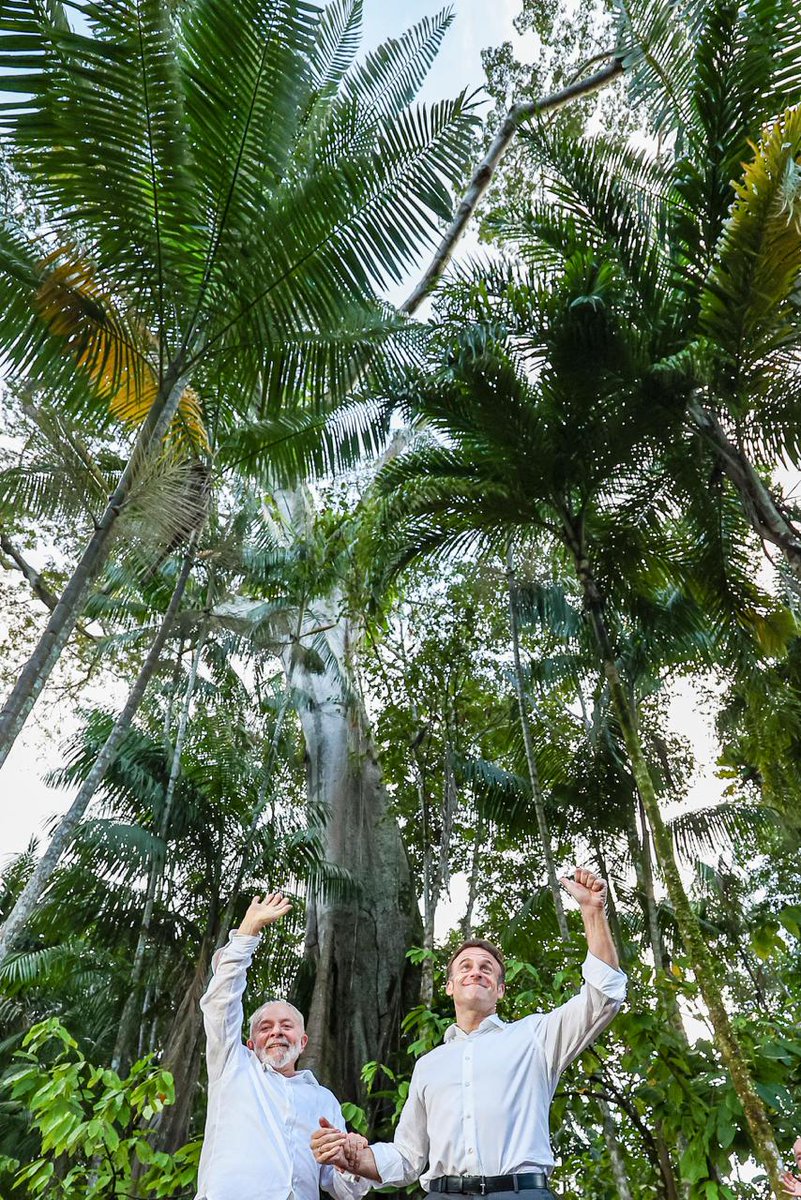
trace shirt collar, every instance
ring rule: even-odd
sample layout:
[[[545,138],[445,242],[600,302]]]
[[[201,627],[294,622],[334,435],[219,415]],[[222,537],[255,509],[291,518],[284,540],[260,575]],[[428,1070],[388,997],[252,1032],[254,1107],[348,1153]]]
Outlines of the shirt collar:
[[[488,1031],[492,1028],[500,1028],[504,1027],[505,1023],[495,1012],[486,1017],[474,1031],[469,1034],[464,1031],[456,1024],[451,1025],[445,1032],[443,1039],[444,1044],[454,1040],[464,1040]]]
[[[289,1077],[281,1076],[291,1083],[303,1083],[318,1086],[318,1083],[313,1073],[307,1069],[300,1069],[293,1076]],[[270,1063],[259,1061],[259,1064],[265,1073],[280,1075]]]

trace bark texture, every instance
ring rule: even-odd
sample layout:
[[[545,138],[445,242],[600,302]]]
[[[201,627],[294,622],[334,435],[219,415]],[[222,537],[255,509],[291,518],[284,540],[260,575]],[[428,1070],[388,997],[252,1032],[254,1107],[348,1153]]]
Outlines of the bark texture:
[[[361,698],[354,687],[349,668],[352,628],[347,618],[341,616],[327,636],[336,661],[322,673],[313,673],[300,664],[295,667],[294,682],[305,698],[298,710],[306,744],[309,799],[315,808],[321,805],[326,814],[323,839],[327,861],[352,873],[358,892],[353,897],[316,895],[309,899],[304,965],[296,997],[308,1014],[309,1043],[302,1061],[343,1100],[363,1099],[360,1071],[365,1061],[387,1061],[398,1038],[401,1017],[417,1000],[417,978],[406,957],[407,948],[422,941],[422,927],[409,865],[396,820],[392,814]]]
[[[696,400],[688,406],[688,414],[697,428],[713,447],[721,469],[738,492],[746,517],[762,541],[779,549],[797,579],[801,579],[801,534],[744,453],[730,438],[716,414]]]

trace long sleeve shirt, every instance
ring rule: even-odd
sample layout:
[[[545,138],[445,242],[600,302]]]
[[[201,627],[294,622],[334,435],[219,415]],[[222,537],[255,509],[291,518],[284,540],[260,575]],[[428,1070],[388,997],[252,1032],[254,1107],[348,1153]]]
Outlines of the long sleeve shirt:
[[[588,953],[582,969],[584,981],[580,993],[549,1013],[535,1013],[508,1025],[493,1013],[469,1035],[454,1025],[445,1032],[443,1044],[420,1058],[415,1066],[408,1095],[392,1143],[379,1143],[371,1146],[382,1184],[400,1186],[418,1178],[426,1191],[432,1178],[449,1175],[499,1175],[539,1170],[550,1172],[554,1165],[549,1135],[549,1108],[561,1072],[610,1023],[625,999],[627,976]]]
[[[338,1128],[344,1128],[343,1114],[335,1097],[305,1069],[288,1078],[264,1063],[242,1043],[243,1001],[247,970],[260,937],[232,933],[226,946],[215,955],[212,978],[201,1002],[207,1039],[208,1101],[204,1141],[199,1168],[197,1200],[319,1200],[320,1186],[339,1200],[356,1200],[370,1187],[367,1182],[350,1180],[330,1167],[319,1167],[310,1149],[310,1138],[322,1115]]]

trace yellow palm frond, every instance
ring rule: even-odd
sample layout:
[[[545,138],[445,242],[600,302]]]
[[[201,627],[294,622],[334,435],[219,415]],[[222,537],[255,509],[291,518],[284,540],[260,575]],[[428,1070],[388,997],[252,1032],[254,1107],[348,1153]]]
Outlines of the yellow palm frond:
[[[94,270],[72,246],[52,253],[41,262],[42,278],[36,297],[37,308],[53,334],[63,338],[67,348],[79,366],[86,372],[101,396],[106,399],[111,414],[124,424],[135,427],[143,423],[157,395],[158,379],[145,350],[147,336],[143,335],[139,346],[132,340],[130,329],[118,318],[115,301],[102,287]],[[186,387],[167,439],[169,452],[179,457],[196,455],[209,449],[200,399],[194,389]]]

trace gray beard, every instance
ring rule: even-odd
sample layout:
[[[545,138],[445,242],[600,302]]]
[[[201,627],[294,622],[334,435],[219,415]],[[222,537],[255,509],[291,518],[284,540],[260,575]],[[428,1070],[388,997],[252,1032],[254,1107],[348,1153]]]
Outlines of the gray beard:
[[[271,1066],[275,1070],[280,1070],[296,1060],[301,1052],[298,1043],[291,1043],[286,1048],[276,1047],[265,1047],[254,1052],[261,1063]]]

